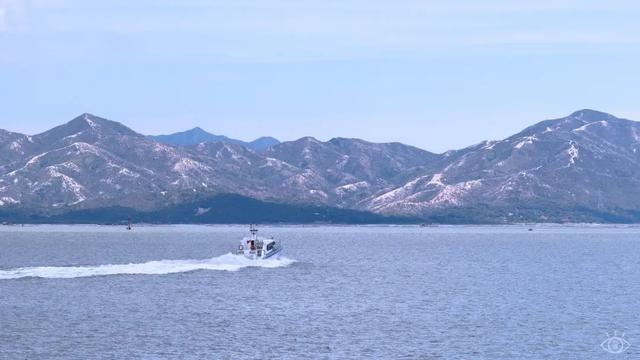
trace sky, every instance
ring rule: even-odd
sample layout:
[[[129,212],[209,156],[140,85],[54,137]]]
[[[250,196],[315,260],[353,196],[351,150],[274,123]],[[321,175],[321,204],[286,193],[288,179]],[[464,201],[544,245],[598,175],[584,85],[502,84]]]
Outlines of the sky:
[[[336,137],[355,137],[377,142],[398,141],[436,152],[463,147],[485,140],[504,138],[541,120],[562,117],[582,108],[599,110],[640,121],[640,0],[441,0],[338,0],[227,0],[121,0],[99,1],[73,0],[0,0],[0,128],[28,134],[40,133],[86,112],[123,123],[142,134],[170,133],[199,126],[212,133],[248,140],[267,134],[287,141],[310,135],[324,141]]]

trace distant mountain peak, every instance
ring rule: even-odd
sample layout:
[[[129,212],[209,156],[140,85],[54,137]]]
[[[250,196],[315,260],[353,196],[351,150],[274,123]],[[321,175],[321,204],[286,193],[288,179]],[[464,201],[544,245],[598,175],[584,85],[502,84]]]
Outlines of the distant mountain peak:
[[[33,136],[40,139],[45,143],[52,143],[56,141],[68,141],[83,140],[88,141],[95,138],[101,138],[111,136],[130,136],[137,137],[142,136],[121,123],[109,120],[87,113],[83,113],[72,120],[62,125],[58,126],[43,133]]]
[[[280,144],[280,141],[273,137],[267,136],[263,136],[249,143],[249,147],[254,150],[261,152],[265,151],[270,148],[276,145]]]
[[[297,141],[303,142],[310,143],[321,143],[323,142],[319,140],[314,137],[310,136],[306,136],[301,138]]]
[[[569,117],[589,122],[609,119],[616,118],[612,115],[607,113],[589,109],[584,109],[573,112]]]
[[[89,128],[96,129],[99,127],[104,126],[114,128],[112,127],[117,127],[129,129],[129,128],[120,123],[113,121],[100,117],[94,115],[89,113],[83,113],[67,123],[67,125],[74,126],[84,126]]]
[[[546,135],[554,133],[570,132],[579,128],[587,124],[602,121],[622,121],[624,120],[604,112],[588,109],[583,109],[574,112],[567,116],[560,118],[545,120],[528,127],[519,133],[514,135],[513,137],[518,137]]]
[[[274,142],[279,143],[279,139],[278,141],[276,138],[269,136],[262,136],[253,141],[253,142],[262,141],[270,141]]]
[[[277,139],[270,137],[261,137],[251,142],[246,142],[221,135],[217,135],[210,133],[198,126],[192,128],[192,129],[167,135],[163,135],[149,136],[154,140],[166,144],[182,146],[194,146],[203,143],[209,142],[213,143],[218,142],[241,145],[253,150],[260,152],[264,151],[272,146],[281,143]]]
[[[83,113],[75,118],[68,122],[68,124],[85,124],[90,126],[94,126],[102,120],[104,120],[92,114],[88,113]]]
[[[190,133],[188,132],[195,133],[203,133],[210,134],[207,131],[198,126],[195,127],[189,130],[185,131],[185,133]]]

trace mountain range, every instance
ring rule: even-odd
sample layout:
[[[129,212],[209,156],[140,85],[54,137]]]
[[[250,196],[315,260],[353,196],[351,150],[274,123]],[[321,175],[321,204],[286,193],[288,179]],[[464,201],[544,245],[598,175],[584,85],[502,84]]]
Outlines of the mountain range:
[[[165,222],[215,222],[252,220],[306,222],[314,221],[363,222],[509,223],[518,222],[640,222],[640,140],[640,123],[592,110],[580,110],[566,117],[543,121],[503,140],[486,141],[463,149],[437,154],[399,143],[373,143],[358,139],[335,138],[325,142],[309,137],[281,143],[271,138],[246,143],[209,134],[198,128],[182,133],[165,136],[148,136],[140,134],[119,123],[85,113],[67,123],[40,134],[31,136],[0,130],[0,221],[45,221],[53,219],[70,222],[80,218],[93,221],[122,217],[124,213],[155,214]],[[283,216],[260,217],[255,211],[258,207]],[[235,213],[222,216],[221,206]],[[341,214],[339,219],[326,214]],[[106,211],[118,213],[106,217]]]

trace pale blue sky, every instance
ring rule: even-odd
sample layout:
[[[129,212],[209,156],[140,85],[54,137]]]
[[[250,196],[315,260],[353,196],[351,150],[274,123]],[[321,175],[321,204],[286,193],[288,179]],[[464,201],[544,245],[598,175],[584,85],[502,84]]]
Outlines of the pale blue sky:
[[[509,135],[539,120],[563,116],[582,108],[593,108],[640,121],[640,0],[530,0],[383,1],[347,0],[340,1],[158,0],[0,0],[0,128],[32,134],[60,124],[85,111],[121,122],[146,134],[167,133],[200,126],[212,132],[247,140],[266,134],[287,140],[309,135],[325,140],[338,136],[363,138],[373,141],[399,141],[439,152]]]

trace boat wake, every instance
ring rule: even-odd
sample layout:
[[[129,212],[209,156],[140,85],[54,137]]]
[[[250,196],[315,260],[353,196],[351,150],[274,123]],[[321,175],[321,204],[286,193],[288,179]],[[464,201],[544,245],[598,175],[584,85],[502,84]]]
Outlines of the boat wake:
[[[110,264],[94,266],[50,266],[28,267],[5,270],[0,270],[0,279],[14,279],[30,277],[49,278],[71,278],[128,274],[151,275],[157,275],[187,272],[198,270],[211,270],[234,271],[249,267],[275,268],[288,266],[296,261],[283,257],[274,259],[254,260],[247,259],[243,256],[230,253],[209,259],[195,260],[168,260],[152,261],[144,263],[116,264]]]

